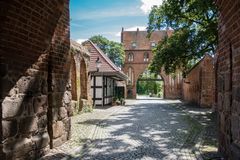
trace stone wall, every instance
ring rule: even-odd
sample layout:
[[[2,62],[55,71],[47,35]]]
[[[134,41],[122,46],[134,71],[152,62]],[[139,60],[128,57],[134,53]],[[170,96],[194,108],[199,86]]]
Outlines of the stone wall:
[[[205,55],[203,59],[192,68],[184,80],[183,85],[183,100],[184,100],[190,103],[194,103],[198,105],[203,106],[212,107],[214,103],[214,92],[215,88],[214,85],[215,80],[213,59],[210,55]]]
[[[220,144],[219,148],[221,152],[223,152],[228,159],[240,159],[240,115],[240,109],[239,111],[240,103],[240,22],[240,15],[239,17],[240,9],[240,0],[217,0],[216,2],[219,8],[219,43],[217,51],[216,63],[217,75],[217,94],[216,98],[218,113],[219,111],[219,126],[220,136],[219,138]]]
[[[68,139],[70,134],[70,126],[71,96],[71,87],[69,83],[70,57],[69,50],[70,46],[69,37],[69,0],[50,1],[36,0],[27,0],[23,1],[15,0],[10,1],[6,0],[0,1],[0,16],[1,20],[0,31],[0,90],[1,133],[0,136],[1,141],[0,148],[0,159],[23,159],[27,157],[27,159],[35,159],[45,153],[47,149],[60,145]]]

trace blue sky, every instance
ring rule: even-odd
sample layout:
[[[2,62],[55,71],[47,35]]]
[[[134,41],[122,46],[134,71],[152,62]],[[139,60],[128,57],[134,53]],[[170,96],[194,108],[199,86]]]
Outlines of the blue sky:
[[[162,2],[162,0],[70,0],[70,16],[71,20],[70,22],[71,34],[71,38],[80,42],[89,38],[94,35],[102,35],[108,39],[120,42],[120,33],[122,26],[126,30],[136,30],[136,28],[140,28],[140,30],[144,30],[146,28],[148,20],[148,14],[150,10],[153,5],[160,5]]]

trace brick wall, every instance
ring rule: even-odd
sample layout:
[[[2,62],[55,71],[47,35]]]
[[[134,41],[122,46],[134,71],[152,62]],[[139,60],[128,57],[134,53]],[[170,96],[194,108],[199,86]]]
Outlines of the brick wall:
[[[240,0],[217,0],[216,2],[219,8],[219,43],[217,51],[216,63],[217,73],[217,94],[216,99],[219,115],[219,127],[220,135],[219,139],[220,143],[219,150],[224,153],[228,159],[240,159],[240,123],[240,112],[239,108],[240,104],[240,22]]]
[[[214,102],[214,89],[215,91],[214,83],[215,79],[214,76],[213,59],[210,55],[206,55],[202,60],[193,67],[184,80],[183,85],[183,99],[188,102],[197,104],[201,106],[209,106],[209,107],[213,106]]]
[[[138,77],[146,70],[148,66],[151,62],[153,58],[151,43],[155,41],[156,44],[160,42],[164,37],[169,36],[174,32],[170,30],[164,31],[157,31],[153,32],[149,40],[147,37],[147,32],[145,31],[140,31],[136,30],[138,31],[122,31],[121,38],[123,45],[125,49],[125,60],[123,68],[123,72],[128,75],[128,71],[131,67],[133,71],[133,80],[132,84],[128,85],[127,86],[127,97],[129,98],[133,98],[135,99],[137,94],[136,92],[136,88]],[[159,73],[163,79],[164,83],[164,98],[170,99],[174,99],[181,98],[182,92],[182,76],[180,71],[178,71],[173,75],[166,75],[166,74],[163,70]],[[145,52],[149,54],[148,61],[144,61],[144,56]],[[133,54],[133,61],[128,61],[128,56],[129,54]],[[132,42],[136,43],[136,48],[132,48]]]
[[[87,49],[83,47],[83,46],[72,40],[71,41],[71,54],[73,58],[72,61],[75,61],[71,63],[74,64],[76,69],[74,74],[76,75],[75,79],[74,79],[72,84],[77,86],[75,87],[76,91],[76,98],[72,103],[75,113],[81,112],[82,111],[84,107],[91,107],[91,108],[88,109],[92,109],[92,97],[90,95],[90,86],[91,88],[90,80],[90,76],[88,76],[90,61],[90,54],[87,50]]]
[[[70,120],[69,115],[71,96],[69,81],[70,59],[69,49],[70,45],[69,40],[69,4],[68,0],[49,1],[35,0],[28,0],[24,1],[14,0],[11,1],[5,0],[0,1],[0,15],[1,20],[0,31],[0,79],[1,129],[0,159],[14,159],[27,157],[29,159],[35,159],[44,154],[49,147],[54,147],[59,145],[66,141],[69,137],[70,131]]]

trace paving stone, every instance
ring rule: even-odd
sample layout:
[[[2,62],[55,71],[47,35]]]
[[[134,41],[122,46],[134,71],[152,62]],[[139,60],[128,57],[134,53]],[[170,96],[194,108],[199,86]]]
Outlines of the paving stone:
[[[203,127],[207,122],[207,118],[198,118],[201,117],[205,117],[209,111],[196,108],[192,110],[185,106],[180,101],[166,100],[128,100],[126,106],[119,106],[104,108],[97,108],[91,113],[86,113],[72,117],[71,125],[72,127],[72,132],[71,139],[61,146],[54,149],[46,156],[41,159],[50,159],[52,158],[61,159],[66,156],[70,159],[97,159],[101,160],[110,159],[126,160],[137,159],[154,159],[173,160],[177,159],[182,160],[193,160],[198,159],[195,151],[197,150],[196,145],[204,127]]]

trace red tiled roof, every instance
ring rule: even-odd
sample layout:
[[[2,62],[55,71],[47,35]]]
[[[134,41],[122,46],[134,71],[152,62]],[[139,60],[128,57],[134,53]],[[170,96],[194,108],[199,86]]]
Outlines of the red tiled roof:
[[[99,73],[108,73],[112,72],[119,73],[122,77],[126,77],[126,76],[121,70],[121,69],[116,66],[103,52],[99,47],[92,42],[92,41],[89,40],[83,43],[83,45],[87,48],[90,53],[90,67],[89,71],[92,72],[93,72],[97,71],[96,64],[96,60],[99,58],[101,62],[101,67],[99,69]]]

